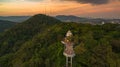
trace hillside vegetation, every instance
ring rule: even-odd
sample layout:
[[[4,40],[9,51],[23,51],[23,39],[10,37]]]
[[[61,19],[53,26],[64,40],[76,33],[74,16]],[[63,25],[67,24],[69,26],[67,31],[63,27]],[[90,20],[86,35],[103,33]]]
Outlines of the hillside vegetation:
[[[85,24],[75,23],[64,23],[52,17],[47,16],[45,15],[39,14],[32,17],[26,21],[22,23],[18,24],[9,30],[1,34],[0,35],[0,67],[65,67],[65,62],[66,64],[65,58],[63,55],[64,46],[61,42],[65,36],[66,32],[69,30],[71,30],[73,32],[75,45],[74,48],[76,55],[73,59],[73,67],[120,67],[120,25],[116,24],[112,24],[96,25]]]
[[[14,26],[16,23],[14,22],[2,20],[0,20],[0,32],[4,32],[5,30],[10,28]]]

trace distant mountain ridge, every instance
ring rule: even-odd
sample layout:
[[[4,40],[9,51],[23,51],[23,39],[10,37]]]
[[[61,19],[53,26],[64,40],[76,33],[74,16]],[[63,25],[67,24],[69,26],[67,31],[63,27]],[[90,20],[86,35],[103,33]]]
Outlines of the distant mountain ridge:
[[[0,20],[0,32],[6,31],[5,30],[10,28],[14,26],[16,23],[14,22],[2,20]]]
[[[30,16],[0,16],[0,20],[6,20],[14,22],[22,22],[30,18]]]
[[[67,22],[79,22],[80,20],[83,21],[88,20],[88,18],[79,17],[71,15],[65,16],[67,15],[60,15],[56,16],[56,18],[62,21]]]
[[[72,22],[85,23],[91,23],[95,24],[96,22],[96,24],[104,22],[107,23],[120,23],[120,19],[110,19],[96,18],[91,18],[79,17],[71,15],[65,16],[67,15],[60,15],[56,16],[56,18],[62,21],[67,22]]]
[[[98,24],[101,24],[102,22],[109,23],[120,23],[120,19],[111,19],[97,18],[92,18],[80,17],[72,15],[56,15],[58,16],[53,17],[64,22],[71,22],[84,23]],[[32,16],[0,16],[0,20],[6,20],[16,22],[21,22],[25,21],[31,17]]]

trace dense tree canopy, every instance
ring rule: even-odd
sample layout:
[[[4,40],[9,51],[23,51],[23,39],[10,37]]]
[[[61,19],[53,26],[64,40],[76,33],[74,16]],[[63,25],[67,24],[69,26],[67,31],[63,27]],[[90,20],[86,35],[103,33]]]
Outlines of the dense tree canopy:
[[[74,48],[76,55],[73,59],[73,67],[120,67],[120,25],[116,24],[112,24],[96,25],[85,24],[75,23],[69,22],[71,23],[64,23],[51,17],[43,15],[36,15],[22,23],[18,24],[9,30],[5,32],[0,35],[0,67],[64,67],[65,65],[65,58],[63,55],[64,46],[61,42],[63,39],[67,31],[70,30],[73,32],[75,45]]]

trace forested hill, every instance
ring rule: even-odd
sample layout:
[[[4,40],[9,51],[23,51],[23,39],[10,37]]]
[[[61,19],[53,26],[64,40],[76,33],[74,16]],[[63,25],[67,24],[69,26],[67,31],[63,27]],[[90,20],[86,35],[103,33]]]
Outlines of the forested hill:
[[[10,28],[14,26],[16,23],[14,22],[4,20],[0,20],[0,32],[6,31],[5,30]]]
[[[4,50],[1,50],[0,48],[0,52],[3,52],[1,53],[0,54],[0,56],[4,54],[5,53],[10,52],[8,51],[13,51],[9,48],[12,47],[15,46],[13,45],[17,46],[19,45],[13,44],[17,41],[20,41],[20,44],[25,41],[28,40],[39,33],[43,32],[43,31],[49,27],[51,25],[53,25],[57,23],[60,23],[60,21],[55,19],[52,17],[47,16],[45,15],[40,14],[36,15],[27,20],[22,23],[20,23],[15,26],[7,31],[3,33],[3,36],[2,34],[0,40],[3,42],[0,42],[1,43],[8,40],[8,41],[13,42],[7,45],[11,47],[6,47],[5,46]]]
[[[74,36],[74,40],[75,44],[74,48],[76,55],[73,59],[73,67],[120,67],[120,25],[116,24],[112,24],[96,25],[85,24],[75,23],[64,23],[52,17],[40,14],[34,16],[22,23],[18,24],[7,31],[0,35],[0,67],[64,67],[66,63],[65,58],[63,55],[64,46],[61,42],[63,39],[67,31],[70,30],[73,32]]]

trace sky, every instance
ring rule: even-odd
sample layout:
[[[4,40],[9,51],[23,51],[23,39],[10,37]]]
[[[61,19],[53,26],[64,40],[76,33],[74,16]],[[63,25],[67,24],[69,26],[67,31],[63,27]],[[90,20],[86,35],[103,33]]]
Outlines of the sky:
[[[104,18],[120,18],[120,0],[0,0],[0,16],[30,16],[36,14],[45,14],[53,16],[60,15],[71,15],[86,17]]]

